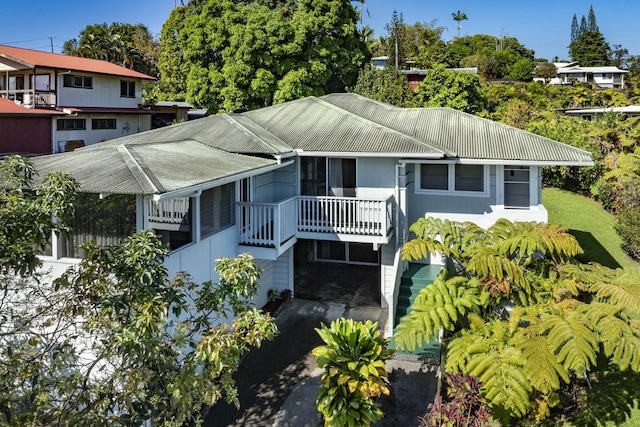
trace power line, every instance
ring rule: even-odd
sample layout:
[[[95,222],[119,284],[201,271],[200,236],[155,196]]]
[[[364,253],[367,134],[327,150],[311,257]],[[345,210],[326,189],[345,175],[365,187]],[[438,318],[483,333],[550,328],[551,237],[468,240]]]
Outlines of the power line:
[[[40,38],[27,40],[11,42],[1,42],[0,44],[9,45],[16,44],[27,43],[35,41],[45,40],[49,40],[52,38],[50,37],[43,37],[45,38]]]

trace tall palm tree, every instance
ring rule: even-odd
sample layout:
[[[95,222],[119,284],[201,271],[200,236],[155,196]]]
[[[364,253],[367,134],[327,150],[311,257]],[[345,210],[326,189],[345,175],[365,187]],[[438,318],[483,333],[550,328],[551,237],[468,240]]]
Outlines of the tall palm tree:
[[[457,22],[458,36],[459,38],[460,34],[461,26],[460,22],[464,20],[468,20],[468,19],[467,15],[459,10],[458,9],[457,13],[452,13],[452,16],[453,20]]]

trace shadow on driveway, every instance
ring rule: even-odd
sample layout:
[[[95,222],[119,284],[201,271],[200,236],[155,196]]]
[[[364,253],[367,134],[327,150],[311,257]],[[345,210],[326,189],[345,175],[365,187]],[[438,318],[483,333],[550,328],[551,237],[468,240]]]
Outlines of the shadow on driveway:
[[[207,415],[204,425],[210,427],[241,426],[317,427],[322,425],[322,420],[315,407],[315,395],[319,387],[321,370],[315,370],[316,360],[309,352],[315,347],[323,344],[315,330],[323,323],[328,324],[333,320],[350,314],[349,307],[341,304],[302,300],[297,298],[287,302],[276,319],[280,334],[273,340],[265,343],[246,358],[235,375],[239,393],[240,409],[223,401],[212,408]],[[417,417],[425,414],[427,404],[433,400],[436,388],[435,373],[426,371],[419,361],[389,361],[392,396],[381,403],[387,417],[376,426],[418,426]],[[376,321],[382,316],[386,316],[378,306],[357,311],[361,321],[367,318]]]

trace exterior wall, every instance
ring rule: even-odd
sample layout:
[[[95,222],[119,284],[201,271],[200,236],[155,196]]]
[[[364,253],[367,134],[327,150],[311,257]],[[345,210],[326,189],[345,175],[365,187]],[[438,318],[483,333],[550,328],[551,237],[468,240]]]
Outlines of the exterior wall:
[[[44,154],[51,153],[52,130],[50,117],[20,117],[12,116],[10,117],[0,117],[0,153],[21,153]]]
[[[254,197],[253,201],[260,203],[270,203],[282,201],[295,196],[297,189],[297,183],[296,166],[294,162],[290,165],[271,172],[260,175],[254,178]]]
[[[64,152],[67,141],[82,140],[85,146],[108,140],[146,131],[151,129],[151,116],[147,114],[79,114],[75,116],[69,116],[59,117],[59,119],[84,119],[86,122],[86,130],[58,130],[54,120],[53,128],[55,133],[55,142],[54,146],[55,152]],[[98,129],[94,130],[91,128],[93,119],[113,119],[116,118],[116,129]]]
[[[437,218],[458,221],[471,221],[484,228],[489,227],[502,217],[513,221],[529,221],[546,222],[548,218],[548,213],[540,201],[541,189],[541,183],[538,167],[530,166],[530,204],[529,209],[505,209],[503,194],[502,166],[489,165],[489,184],[490,192],[489,196],[481,195],[475,196],[422,194],[416,191],[417,181],[416,164],[408,164],[406,174],[407,196],[407,227],[420,218],[432,216]]]
[[[109,76],[78,72],[72,72],[71,75],[92,77],[92,89],[64,87],[63,80],[65,73],[58,74],[57,78],[58,92],[58,106],[89,107],[135,108],[140,104],[142,95],[141,79],[133,79],[116,76]],[[135,97],[120,97],[120,81],[135,81],[136,86],[135,91]]]
[[[358,158],[356,164],[357,176],[356,183],[357,187],[356,192],[356,197],[365,198],[377,198],[384,199],[394,194],[395,186],[395,159],[391,158]]]

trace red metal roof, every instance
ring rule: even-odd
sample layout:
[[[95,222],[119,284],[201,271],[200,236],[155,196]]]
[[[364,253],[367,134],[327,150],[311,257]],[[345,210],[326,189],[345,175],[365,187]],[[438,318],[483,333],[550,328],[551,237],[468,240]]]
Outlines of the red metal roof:
[[[145,79],[150,80],[155,80],[155,78],[139,72],[105,61],[93,59],[71,56],[9,46],[0,45],[0,57],[2,57],[22,63],[32,68],[37,66],[69,70],[90,72],[95,73]]]
[[[132,108],[110,107],[61,107],[62,111],[67,114],[80,113],[90,114],[97,113],[106,113],[139,114],[153,114],[154,112],[149,109],[141,108]]]
[[[48,115],[60,115],[65,113],[53,110],[40,109],[26,108],[22,106],[18,105],[13,101],[5,98],[0,98],[0,114],[25,114]]]

